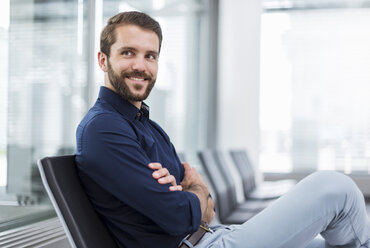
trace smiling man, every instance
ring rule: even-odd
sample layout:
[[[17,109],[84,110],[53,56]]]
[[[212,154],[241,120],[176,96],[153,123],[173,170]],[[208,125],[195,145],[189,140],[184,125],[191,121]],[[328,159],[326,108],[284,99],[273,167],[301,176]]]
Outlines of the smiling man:
[[[110,18],[101,35],[100,51],[98,55],[99,65],[105,75],[105,86],[100,88],[99,96],[95,104],[88,112],[78,127],[76,137],[77,144],[76,161],[80,178],[93,205],[114,237],[119,247],[152,247],[167,248],[178,247],[185,248],[194,246],[198,248],[213,247],[273,248],[324,247],[338,246],[343,247],[370,247],[370,236],[369,223],[362,194],[350,178],[338,172],[317,172],[302,180],[296,187],[249,221],[241,225],[224,226],[219,225],[208,228],[208,224],[214,217],[214,204],[206,184],[196,170],[186,163],[181,164],[167,134],[154,122],[149,118],[149,108],[143,101],[148,97],[157,77],[158,63],[162,39],[162,33],[159,24],[146,14],[138,12],[124,12]],[[320,233],[325,239],[313,240]]]
[[[138,12],[127,12],[118,14],[110,19],[101,34],[101,48],[98,54],[99,66],[105,74],[105,86],[101,87],[97,101],[81,122],[77,130],[77,148],[76,159],[81,180],[92,203],[107,225],[120,247],[176,247],[187,234],[195,233],[192,237],[198,236],[196,243],[205,232],[199,225],[206,226],[214,217],[214,206],[207,187],[198,173],[187,164],[181,165],[174,148],[165,132],[154,122],[149,119],[149,107],[143,102],[148,96],[155,83],[158,69],[158,61],[162,38],[161,28],[157,22],[145,14]]]

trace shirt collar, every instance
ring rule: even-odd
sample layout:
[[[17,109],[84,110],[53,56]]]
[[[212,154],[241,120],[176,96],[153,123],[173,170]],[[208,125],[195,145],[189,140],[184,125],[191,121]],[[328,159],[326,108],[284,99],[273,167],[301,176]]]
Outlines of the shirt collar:
[[[98,98],[106,101],[112,105],[120,114],[131,119],[141,120],[143,116],[149,118],[149,106],[147,105],[143,102],[140,110],[128,101],[124,99],[112,90],[104,86],[101,86],[100,89]]]

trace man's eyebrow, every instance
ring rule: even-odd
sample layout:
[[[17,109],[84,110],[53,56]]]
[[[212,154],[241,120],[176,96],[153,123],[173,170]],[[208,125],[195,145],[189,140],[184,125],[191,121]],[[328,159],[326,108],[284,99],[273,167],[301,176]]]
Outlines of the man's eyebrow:
[[[125,47],[121,47],[116,50],[120,51],[118,52],[126,50],[137,51],[137,49],[133,47],[123,46]]]
[[[159,53],[159,52],[151,50],[147,51],[148,54],[158,55]]]
[[[136,52],[139,50],[133,47],[123,46],[125,47],[121,47],[116,50],[119,52],[127,50]],[[157,55],[160,53],[158,51],[150,50],[146,52],[146,53]]]

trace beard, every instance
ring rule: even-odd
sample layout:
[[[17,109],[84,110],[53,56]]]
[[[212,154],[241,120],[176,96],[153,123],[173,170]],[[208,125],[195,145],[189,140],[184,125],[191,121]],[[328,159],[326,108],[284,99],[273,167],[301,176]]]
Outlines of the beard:
[[[108,60],[107,67],[108,77],[111,84],[116,91],[116,93],[122,97],[124,99],[131,102],[136,102],[145,100],[149,95],[151,91],[155,84],[156,79],[154,77],[154,79],[150,76],[143,72],[138,71],[126,72],[122,72],[120,75],[113,71],[113,70],[109,61]],[[130,90],[128,85],[126,84],[125,79],[129,77],[142,77],[146,80],[148,81],[145,91],[143,94],[135,94]],[[146,86],[140,85],[134,85],[135,89],[138,90]]]

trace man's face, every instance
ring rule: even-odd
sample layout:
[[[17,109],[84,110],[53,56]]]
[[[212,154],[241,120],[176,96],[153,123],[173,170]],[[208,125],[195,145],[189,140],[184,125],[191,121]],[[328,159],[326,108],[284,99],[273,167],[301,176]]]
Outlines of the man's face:
[[[155,83],[158,69],[159,43],[159,39],[155,32],[141,29],[142,28],[132,25],[125,25],[116,28],[115,33],[116,37],[116,41],[111,47],[109,59],[107,61],[107,72],[110,84],[115,92],[125,99],[131,102],[140,102],[146,99],[148,96]]]

